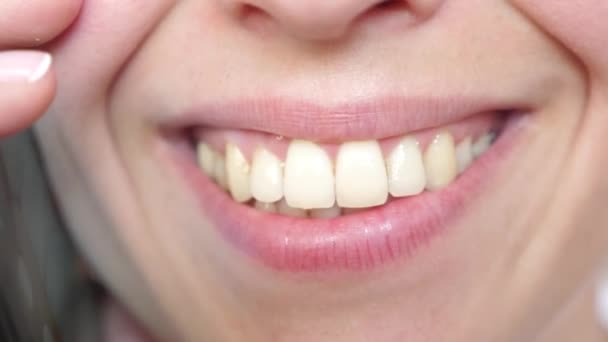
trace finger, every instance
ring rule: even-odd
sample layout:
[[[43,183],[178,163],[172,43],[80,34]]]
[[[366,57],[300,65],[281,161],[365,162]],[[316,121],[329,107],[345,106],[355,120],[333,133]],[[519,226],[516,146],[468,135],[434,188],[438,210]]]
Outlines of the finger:
[[[56,86],[54,77],[51,67],[51,58],[49,54],[35,51],[9,51],[0,53],[0,138],[15,133],[28,127],[42,115],[51,102],[54,95]]]
[[[45,43],[59,35],[62,32],[74,21],[80,9],[83,0],[0,0],[0,48],[13,48],[37,46]]]

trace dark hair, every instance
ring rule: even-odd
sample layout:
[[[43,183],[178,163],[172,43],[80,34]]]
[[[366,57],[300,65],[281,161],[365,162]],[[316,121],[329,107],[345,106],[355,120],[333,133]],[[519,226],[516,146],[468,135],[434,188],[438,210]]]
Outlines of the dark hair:
[[[83,272],[81,264],[55,205],[32,131],[28,131],[0,141],[0,341],[92,341],[97,335],[95,294]],[[89,337],[83,338],[83,328]]]

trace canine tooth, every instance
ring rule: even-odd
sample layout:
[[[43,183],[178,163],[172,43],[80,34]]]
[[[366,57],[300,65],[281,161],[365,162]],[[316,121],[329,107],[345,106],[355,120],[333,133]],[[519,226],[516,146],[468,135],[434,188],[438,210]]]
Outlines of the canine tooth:
[[[456,158],[455,144],[452,135],[448,132],[440,132],[434,139],[427,149],[424,156],[424,161],[427,179],[427,189],[431,190],[435,190],[443,188],[449,185],[455,178],[458,172],[458,164]]]
[[[214,177],[217,183],[222,189],[227,190],[228,188],[226,169],[225,160],[224,158],[221,154],[217,153],[215,159]]]
[[[250,169],[250,165],[238,147],[235,144],[229,143],[226,146],[226,161],[227,183],[234,200],[238,202],[246,202],[252,198],[252,195],[250,189],[250,177],[249,173]]]
[[[335,184],[332,163],[327,154],[321,147],[314,143],[307,141],[295,140],[290,143],[288,149],[285,163],[284,184],[284,193],[286,201],[291,207],[305,209],[331,208],[335,202]]]
[[[402,139],[396,147],[391,152],[387,160],[387,167],[389,191],[392,196],[399,197],[414,195],[421,193],[425,189],[426,183],[426,177],[422,154],[417,140],[411,137],[407,137]]]
[[[339,149],[336,164],[336,196],[338,205],[343,208],[358,208],[375,206],[385,203],[388,197],[388,186],[387,173],[385,164],[380,147],[377,141],[360,141],[358,142],[348,142],[341,145]]]
[[[472,145],[472,151],[474,158],[477,158],[485,152],[491,145],[494,138],[494,134],[492,133],[487,133],[482,136],[478,138],[476,142]]]
[[[308,216],[308,212],[304,209],[296,208],[289,206],[285,199],[283,199],[277,203],[277,209],[280,214],[293,217],[297,217],[304,218]]]
[[[341,208],[336,205],[334,205],[334,206],[330,208],[320,209],[315,209],[311,210],[309,214],[311,218],[325,219],[329,219],[333,218],[338,217],[341,215]]]
[[[262,202],[275,202],[279,200],[283,197],[283,173],[281,161],[273,154],[269,151],[263,148],[258,148],[255,152],[253,158],[250,177],[250,186],[253,197]]]
[[[202,169],[208,176],[213,177],[215,170],[215,163],[216,153],[208,144],[204,143],[198,143],[197,148],[197,156],[199,165]]]
[[[456,157],[458,164],[458,170],[460,174],[469,167],[473,160],[472,143],[472,138],[469,136],[459,143],[456,148]]]
[[[274,203],[270,203],[258,201],[255,201],[254,207],[258,210],[271,213],[276,213],[277,211],[276,205]]]

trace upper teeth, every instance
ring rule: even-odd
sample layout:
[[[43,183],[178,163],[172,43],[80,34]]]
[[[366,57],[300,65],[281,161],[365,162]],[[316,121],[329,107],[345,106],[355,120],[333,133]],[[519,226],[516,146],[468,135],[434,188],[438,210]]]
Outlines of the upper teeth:
[[[388,185],[387,174],[385,164],[380,147],[377,141],[363,141],[361,142],[349,142],[341,145],[337,156],[336,168],[335,172],[336,176],[336,198],[338,206],[345,208],[360,208],[380,205],[385,203],[388,197]]]
[[[278,201],[283,197],[283,169],[280,160],[273,154],[269,151],[263,148],[260,148],[254,152],[250,177],[251,183],[250,187],[253,197],[260,201],[271,203]]]
[[[295,140],[290,143],[287,153],[285,168],[284,184],[286,201],[290,206],[304,209],[325,208],[329,208],[333,206],[335,202],[335,183],[332,163],[326,152],[319,146],[311,142],[298,140]]]
[[[252,198],[252,190],[250,184],[250,165],[238,147],[235,144],[229,143],[226,146],[226,169],[228,184],[228,186],[235,200],[239,202],[246,202]],[[206,151],[207,147],[202,149]]]
[[[421,150],[417,140],[410,137],[406,137],[400,141],[390,154],[387,160],[388,182],[390,194],[395,197],[409,196],[417,194],[423,191],[426,185],[426,177]]]
[[[489,133],[480,137],[472,146],[472,153],[474,157],[478,157],[486,151],[492,143],[495,137],[494,133]]]
[[[456,155],[456,147],[452,135],[444,132],[437,135],[428,148],[424,156],[424,163],[426,171],[426,187],[430,190],[434,190],[443,188],[450,184],[456,177],[458,173],[458,167]]]
[[[311,217],[326,218],[338,216],[343,208],[362,208],[380,205],[386,202],[389,194],[394,197],[412,196],[427,190],[437,190],[446,187],[480,155],[488,149],[495,136],[491,133],[485,134],[474,142],[469,136],[456,145],[450,132],[445,131],[437,134],[424,153],[418,141],[412,137],[403,137],[385,159],[378,141],[360,141],[343,143],[338,150],[335,164],[325,150],[313,142],[300,140],[291,140],[284,163],[270,151],[261,147],[255,151],[250,165],[237,145],[226,143],[225,156],[215,151],[207,143],[199,142],[197,149],[200,167],[223,188],[228,189],[237,202],[247,202],[252,198],[256,200],[255,207],[261,210],[281,213],[293,216],[306,216],[309,209]]]
[[[456,157],[458,165],[458,172],[460,173],[464,171],[472,162],[474,158],[472,147],[472,137],[467,137],[457,145],[456,150]]]

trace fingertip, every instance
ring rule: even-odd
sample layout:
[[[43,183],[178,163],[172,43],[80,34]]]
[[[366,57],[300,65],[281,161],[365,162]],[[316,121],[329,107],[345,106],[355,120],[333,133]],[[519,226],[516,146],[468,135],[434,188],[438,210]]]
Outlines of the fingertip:
[[[40,61],[36,67],[32,71],[27,80],[30,83],[34,83],[39,81],[47,75],[51,69],[52,64],[53,60],[52,55],[48,53],[42,53]]]
[[[49,63],[46,72],[39,70],[31,78],[24,82],[0,82],[0,137],[5,137],[19,132],[28,128],[43,115],[53,100],[56,90],[56,83],[55,74]]]
[[[14,47],[26,47],[39,46],[48,42],[58,36],[72,24],[78,15],[83,4],[83,0],[30,0],[26,2],[18,0],[2,0],[0,3],[0,13],[4,13],[9,14],[0,19],[0,46],[5,47],[9,46]]]

